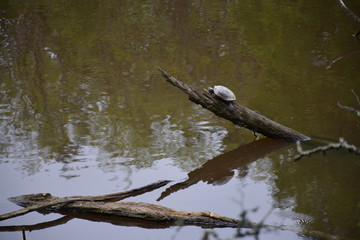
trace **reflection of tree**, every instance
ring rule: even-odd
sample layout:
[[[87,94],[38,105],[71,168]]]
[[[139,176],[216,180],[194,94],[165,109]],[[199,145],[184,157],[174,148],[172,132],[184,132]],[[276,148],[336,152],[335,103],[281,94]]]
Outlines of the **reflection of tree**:
[[[8,63],[8,78],[4,81],[8,87],[13,87],[13,91],[7,93],[4,98],[13,98],[8,105],[8,109],[12,109],[10,120],[2,131],[10,143],[14,144],[12,150],[9,145],[8,152],[12,152],[18,154],[16,158],[28,160],[23,164],[30,174],[36,172],[40,166],[38,156],[48,152],[46,148],[51,147],[52,158],[58,161],[65,161],[72,155],[77,153],[77,146],[69,141],[63,125],[66,118],[66,113],[60,111],[57,105],[58,103],[52,87],[52,77],[48,70],[50,66],[43,49],[47,46],[49,39],[47,19],[43,12],[36,9],[29,8],[11,25],[6,25],[5,45]],[[44,158],[44,162],[48,162],[48,158]],[[20,145],[22,149],[17,149]]]
[[[209,184],[218,185],[223,185],[230,181],[234,174],[234,169],[242,170],[242,176],[246,175],[247,165],[282,148],[283,148],[293,144],[290,142],[266,138],[257,140],[226,153],[218,156],[206,162],[200,167],[188,173],[188,177],[185,181],[174,184],[164,191],[157,200],[161,200],[177,191],[187,188],[201,181],[203,181]]]
[[[289,6],[285,2],[280,6],[286,19],[293,23],[284,25],[272,23],[278,16],[279,6],[269,1],[258,4],[249,4],[250,9],[245,11],[241,3],[216,2],[216,3],[182,1],[162,3],[153,2],[146,4],[128,1],[110,2],[91,1],[86,9],[80,1],[69,1],[65,4],[43,2],[41,6],[35,1],[25,5],[9,2],[8,12],[1,19],[1,37],[4,41],[0,52],[6,66],[3,72],[5,88],[12,89],[1,96],[1,102],[12,103],[6,107],[12,115],[3,131],[12,144],[7,146],[7,152],[15,152],[8,148],[18,142],[22,147],[22,159],[32,158],[29,149],[33,149],[33,156],[41,154],[43,159],[51,159],[62,162],[71,162],[75,159],[86,159],[83,147],[93,148],[114,163],[121,163],[129,161],[140,167],[149,166],[162,155],[176,153],[189,160],[198,159],[203,161],[219,154],[222,149],[222,140],[226,132],[199,128],[199,123],[209,116],[196,109],[184,115],[176,110],[173,102],[163,100],[173,98],[173,94],[159,83],[153,72],[157,66],[167,64],[170,72],[192,74],[191,79],[199,79],[204,86],[223,78],[236,79],[250,78],[255,82],[264,66],[267,71],[271,66],[263,65],[256,60],[260,58],[271,59],[280,52],[279,47],[286,48],[287,39],[277,46],[269,47],[271,40],[264,41],[264,35],[276,39],[274,32],[288,31],[298,21],[312,21],[295,11],[287,10]],[[155,115],[160,115],[160,119],[169,114],[174,119],[171,124],[176,124],[177,128],[169,129],[168,136],[176,137],[177,143],[169,144],[160,137],[143,138],[151,134],[160,134],[153,130]],[[279,55],[277,61],[287,74],[300,75],[293,72],[302,67],[290,68],[286,55]],[[283,87],[270,82],[271,93],[284,91]],[[304,42],[306,35],[300,35],[291,46]],[[252,89],[251,96],[257,96],[258,89]],[[253,8],[260,18],[253,18]],[[241,90],[236,82],[232,89]],[[249,93],[240,91],[246,98]],[[254,26],[253,32],[246,26]],[[269,69],[271,74],[280,74]],[[188,72],[182,70],[185,65]],[[181,125],[190,119],[187,125]],[[212,67],[215,62],[218,68]]]
[[[101,168],[105,171],[115,171],[116,166],[132,165],[140,167],[150,167],[153,161],[177,153],[188,159],[206,159],[220,153],[222,146],[221,141],[227,132],[200,130],[198,136],[191,134],[185,138],[184,132],[188,130],[197,131],[199,127],[195,121],[188,126],[166,129],[169,124],[151,116],[155,113],[160,115],[173,107],[149,98],[145,93],[150,89],[151,74],[138,71],[139,66],[134,54],[145,54],[159,39],[148,23],[155,20],[156,14],[149,15],[145,12],[133,14],[136,8],[118,7],[124,14],[115,14],[118,25],[108,29],[98,29],[86,22],[90,13],[77,5],[71,10],[64,26],[62,18],[54,19],[57,14],[47,14],[43,9],[31,4],[24,8],[18,19],[11,21],[4,18],[2,28],[6,30],[4,50],[7,56],[9,70],[4,83],[9,87],[16,83],[16,90],[3,95],[1,100],[14,99],[8,107],[12,115],[2,130],[7,139],[6,152],[17,152],[15,159],[26,159],[22,166],[31,173],[37,172],[46,162],[53,160],[64,163],[63,172],[72,170],[71,162],[94,157],[85,154],[97,153]],[[98,40],[99,31],[111,31],[112,35],[105,35]],[[107,22],[102,26],[106,28],[113,19],[102,19]],[[80,29],[75,19],[84,24]],[[96,52],[91,47],[94,43],[98,47]],[[137,32],[137,37],[133,36],[134,28]],[[146,60],[140,64],[146,67]],[[160,103],[166,109],[159,109]],[[164,93],[154,92],[154,96]],[[198,148],[202,151],[193,154]],[[149,138],[142,137],[150,134]]]
[[[312,209],[310,211],[306,204],[311,204],[308,199],[307,193],[300,196],[295,196],[298,205],[295,209],[300,212],[309,214],[315,216],[313,223],[317,225],[326,224],[326,231],[335,231],[344,223],[348,228],[345,227],[341,233],[341,235],[350,237],[359,235],[359,231],[357,222],[360,211],[357,205],[360,200],[360,195],[357,190],[357,185],[360,181],[356,180],[353,176],[346,180],[346,183],[353,183],[355,187],[355,193],[351,186],[349,190],[345,191],[346,187],[346,184],[342,185],[342,180],[337,180],[336,172],[332,173],[325,173],[328,175],[326,181],[316,179],[307,184],[305,189],[307,192],[311,192],[315,190],[321,191],[320,195],[321,197],[314,200],[311,196],[310,198],[318,209]],[[342,138],[340,138],[338,143],[333,143],[331,142],[325,145],[318,146],[304,152],[300,143],[297,143],[297,148],[298,154],[294,159],[296,162],[305,156],[311,156],[317,153],[329,154],[332,160],[339,158],[329,150],[338,149],[347,150],[351,154],[360,155],[360,150],[357,146],[349,144]],[[339,107],[349,112],[354,113],[358,116],[360,116],[360,111],[352,107],[342,105],[338,103]],[[360,101],[353,89],[352,92],[357,101],[358,105],[360,105]],[[347,210],[346,219],[338,219],[342,216],[339,212],[343,214]],[[344,172],[340,171],[340,175],[347,174],[351,174],[351,172]],[[355,170],[359,170],[359,164],[356,162]],[[317,175],[321,174],[321,168]],[[305,202],[308,202],[303,206],[301,204]],[[350,210],[354,208],[354,213]],[[353,161],[357,161],[360,159],[355,159]],[[352,173],[356,176],[356,172]],[[305,158],[301,161],[306,161]]]
[[[191,84],[205,86],[221,81],[226,83],[244,99],[243,103],[252,106],[286,124],[290,116],[298,116],[300,109],[308,108],[307,117],[311,120],[331,116],[326,122],[306,121],[295,117],[292,124],[304,129],[310,128],[329,135],[340,130],[334,125],[341,125],[342,114],[334,113],[334,106],[315,107],[321,102],[326,103],[337,94],[343,94],[346,99],[352,97],[338,91],[350,88],[357,79],[353,74],[331,69],[325,77],[316,66],[327,64],[329,57],[338,52],[338,46],[348,46],[349,42],[337,37],[343,30],[338,25],[343,19],[335,14],[330,19],[328,9],[333,9],[337,2],[316,1],[311,4],[305,1],[215,1],[88,1],[70,0],[59,4],[54,1],[7,1],[0,17],[0,98],[1,118],[0,161],[16,161],[30,174],[34,174],[50,161],[64,162],[63,172],[69,172],[75,161],[99,161],[98,167],[106,172],[124,170],[130,173],[136,168],[150,167],[160,158],[172,158],[176,165],[187,171],[224,151],[223,139],[228,134],[222,124],[205,113],[170,91],[157,77],[156,67],[163,66],[185,79],[197,79]],[[316,229],[337,227],[347,232],[356,231],[351,227],[357,211],[347,213],[348,219],[338,219],[337,211],[349,211],[344,205],[355,206],[359,198],[348,183],[358,183],[356,165],[337,163],[337,158],[324,156],[327,165],[309,161],[298,163],[306,166],[306,171],[285,162],[274,163],[276,183],[274,196],[280,207],[291,206],[296,203],[295,211],[314,216]],[[347,69],[358,69],[358,61],[348,61]],[[302,101],[295,97],[299,94],[301,88]],[[347,81],[333,80],[347,77]],[[352,139],[359,139],[358,135],[352,135]]]

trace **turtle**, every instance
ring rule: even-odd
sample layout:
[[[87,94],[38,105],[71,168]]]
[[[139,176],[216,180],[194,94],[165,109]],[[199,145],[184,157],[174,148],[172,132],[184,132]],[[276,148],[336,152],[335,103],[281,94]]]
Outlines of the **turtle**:
[[[219,85],[212,87],[214,88],[210,87],[209,86],[208,91],[213,94],[221,100],[226,103],[229,111],[233,111],[234,109],[233,103],[236,99],[236,97],[234,93],[229,89],[226,87]]]

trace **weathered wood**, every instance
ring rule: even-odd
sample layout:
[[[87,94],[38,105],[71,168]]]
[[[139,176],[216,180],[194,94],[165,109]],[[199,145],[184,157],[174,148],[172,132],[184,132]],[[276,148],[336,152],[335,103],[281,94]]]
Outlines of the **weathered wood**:
[[[60,204],[65,198],[60,198],[47,193],[42,193],[38,194],[34,194],[26,195],[10,198],[11,201],[21,206],[25,206],[29,207],[34,206],[46,206],[41,208],[41,211],[50,212],[59,212],[63,214],[70,213],[82,213],[113,216],[118,217],[125,217],[133,219],[145,220],[154,222],[165,223],[171,223],[174,225],[193,225],[205,227],[233,227],[231,228],[244,227],[251,228],[257,225],[252,223],[222,216],[209,212],[188,212],[180,211],[154,204],[139,202],[124,202],[82,201],[76,201],[65,204]],[[51,203],[56,203],[55,205]]]
[[[47,193],[42,193],[38,194],[30,194],[11,198],[11,200],[21,206],[51,206],[42,208],[42,212],[56,212],[70,216],[59,219],[54,222],[49,222],[40,224],[25,226],[1,226],[0,231],[19,231],[40,229],[53,226],[64,223],[70,220],[74,217],[89,219],[97,221],[109,221],[114,224],[114,218],[118,219],[115,223],[126,226],[154,227],[161,228],[168,227],[178,225],[178,226],[191,225],[207,228],[248,228],[252,230],[248,234],[258,234],[260,229],[277,230],[285,230],[317,238],[332,239],[348,239],[341,237],[328,234],[323,232],[303,229],[303,230],[296,229],[289,227],[268,225],[261,222],[258,224],[250,222],[246,220],[240,220],[222,216],[209,212],[188,212],[180,211],[154,204],[139,202],[127,202],[77,201],[66,204],[54,205],[51,203],[64,201],[64,198],[60,198]],[[112,220],[106,218],[110,216]],[[101,219],[102,215],[105,219]],[[149,225],[145,222],[151,223]]]
[[[303,141],[310,140],[309,137],[295,131],[271,120],[262,115],[235,102],[233,103],[234,109],[230,111],[226,103],[222,101],[206,90],[201,92],[182,82],[173,77],[160,68],[158,68],[164,78],[170,83],[180,89],[189,96],[189,99],[195,103],[212,112],[218,116],[228,120],[241,127],[243,127],[271,138],[295,142],[296,141]]]
[[[0,215],[0,221],[19,216],[26,214],[33,211],[37,211],[42,209],[51,207],[57,205],[62,205],[71,203],[77,201],[118,201],[124,199],[128,197],[136,196],[145,192],[151,191],[158,188],[163,186],[170,182],[169,180],[163,180],[141,187],[137,188],[127,191],[109,194],[96,196],[74,196],[66,197],[59,199],[60,198],[53,199],[51,195],[47,193],[32,195],[34,194],[18,196],[20,197],[9,198],[9,200],[16,203],[21,206],[26,207],[22,209]],[[24,205],[21,205],[22,199],[20,198],[24,198]],[[42,204],[38,205],[39,202],[42,202]]]

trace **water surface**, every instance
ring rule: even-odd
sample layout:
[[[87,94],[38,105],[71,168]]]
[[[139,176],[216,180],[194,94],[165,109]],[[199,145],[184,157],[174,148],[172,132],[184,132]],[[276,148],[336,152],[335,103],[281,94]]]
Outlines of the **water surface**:
[[[229,217],[238,217],[242,211],[248,210],[251,221],[260,221],[273,208],[265,223],[276,225],[282,224],[290,228],[320,231],[327,234],[359,239],[360,168],[359,157],[342,150],[313,155],[296,162],[292,161],[297,152],[295,145],[269,144],[266,139],[255,142],[251,131],[237,127],[188,101],[185,95],[165,81],[155,68],[160,67],[177,78],[200,90],[216,84],[226,85],[236,93],[238,103],[255,110],[271,119],[312,137],[312,141],[303,144],[305,150],[343,137],[351,144],[360,145],[359,117],[338,107],[337,102],[360,109],[352,90],[360,96],[359,72],[360,60],[360,43],[352,36],[360,27],[348,17],[335,1],[299,2],[269,1],[74,1],[23,1],[9,0],[0,2],[0,130],[2,137],[0,141],[0,213],[19,209],[6,198],[29,193],[48,192],[59,196],[104,194],[137,187],[163,179],[176,180],[171,185],[128,200],[150,202],[185,211],[209,211]],[[73,219],[65,224],[27,233],[29,238],[38,239],[118,238],[179,239],[200,239],[206,230],[196,227],[150,229],[135,227],[125,227],[110,223]],[[34,224],[62,217],[56,214],[44,216],[36,212],[25,216],[5,221],[1,225]],[[262,234],[263,239],[308,239],[289,231],[278,231]],[[234,229],[214,229],[222,238],[234,236]],[[18,239],[22,236],[20,232],[0,232],[1,238]],[[360,16],[360,3],[348,0],[347,5]],[[185,182],[187,187],[176,188]]]

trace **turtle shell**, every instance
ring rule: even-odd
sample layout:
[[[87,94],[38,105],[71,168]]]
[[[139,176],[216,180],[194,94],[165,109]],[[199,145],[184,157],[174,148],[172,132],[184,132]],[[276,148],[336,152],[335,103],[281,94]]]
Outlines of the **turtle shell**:
[[[226,87],[219,85],[218,86],[214,86],[213,90],[215,95],[221,99],[225,101],[234,101],[236,100],[236,96],[235,95],[231,90]]]

